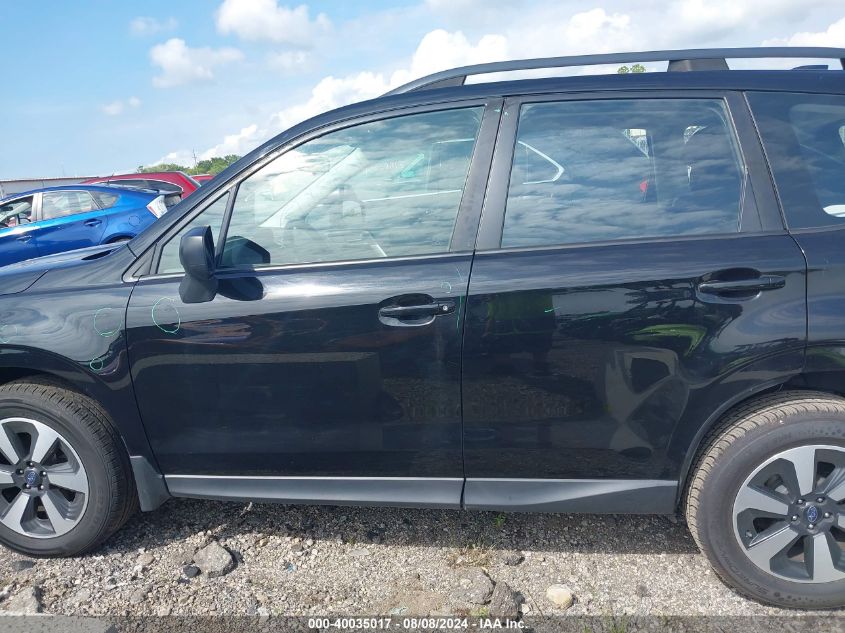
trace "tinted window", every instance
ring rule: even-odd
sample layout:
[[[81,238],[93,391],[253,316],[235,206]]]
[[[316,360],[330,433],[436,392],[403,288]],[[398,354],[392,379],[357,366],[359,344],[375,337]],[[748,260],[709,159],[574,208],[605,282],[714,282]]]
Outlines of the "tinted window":
[[[630,100],[579,101],[532,104],[522,106],[508,193],[502,243],[504,247],[545,245],[703,233],[722,233],[738,231],[743,171],[723,102],[716,100],[645,99]]]
[[[157,180],[146,180],[146,186],[152,189],[157,190],[163,193],[182,193],[183,189],[177,185],[169,182]]]
[[[210,226],[216,242],[219,236],[227,204],[228,194],[226,194],[212,203],[203,211],[184,227],[165,244],[162,249],[158,267],[158,273],[178,273],[183,271],[179,255],[180,242],[183,235],[193,228],[201,226]]]
[[[118,195],[112,193],[97,191],[92,191],[91,194],[94,197],[101,208],[105,209],[113,207],[119,199]]]
[[[260,265],[378,258],[448,251],[482,113],[480,107],[405,116],[364,124],[327,134],[286,152],[241,183],[239,187],[223,255],[223,265]]]
[[[98,209],[98,208],[91,195],[86,191],[71,190],[72,191],[46,192],[42,194],[42,215],[43,219],[49,219],[83,213]]]
[[[845,96],[829,95],[775,93],[750,93],[749,99],[763,139],[766,152],[774,175],[788,225],[792,228],[814,227],[845,223]]]
[[[0,206],[0,228],[7,228],[30,222],[33,208],[33,197],[26,197],[7,202]]]

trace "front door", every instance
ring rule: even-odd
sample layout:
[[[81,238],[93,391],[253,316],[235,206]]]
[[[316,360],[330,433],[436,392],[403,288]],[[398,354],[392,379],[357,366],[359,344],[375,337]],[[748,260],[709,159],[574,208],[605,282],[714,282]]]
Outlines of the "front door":
[[[340,128],[290,148],[232,187],[158,247],[156,273],[136,284],[127,313],[129,352],[133,379],[143,420],[171,491],[176,495],[396,503],[441,506],[459,506],[462,477],[460,398],[461,332],[480,196],[463,196],[466,181],[482,183],[487,172],[478,156],[471,171],[473,152],[485,112],[484,103],[415,113]],[[180,297],[179,237],[192,226],[212,226],[218,242],[219,289],[212,301],[186,304]]]
[[[32,222],[34,218],[34,196],[30,195],[4,202],[0,207],[0,265],[4,265],[33,258],[38,256],[35,239],[38,226]]]
[[[507,106],[491,178],[470,285],[465,340],[464,383],[466,506],[484,508],[508,506],[551,510],[669,512],[675,507],[676,485],[687,449],[703,424],[736,399],[801,370],[805,340],[805,265],[802,253],[783,228],[744,102],[729,95],[698,96],[657,94],[615,98],[589,97],[515,100]]]

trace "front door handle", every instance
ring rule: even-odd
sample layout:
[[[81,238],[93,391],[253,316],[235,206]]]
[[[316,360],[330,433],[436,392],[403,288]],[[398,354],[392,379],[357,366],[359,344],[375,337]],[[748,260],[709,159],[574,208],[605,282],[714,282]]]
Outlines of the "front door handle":
[[[86,226],[93,227],[93,226],[97,226],[101,224],[101,220],[97,219],[90,219],[84,222],[85,227]]]
[[[763,275],[759,277],[743,279],[720,281],[709,281],[699,283],[697,287],[699,292],[710,294],[720,294],[740,292],[754,292],[782,288],[785,286],[786,281],[783,276],[775,275]]]
[[[28,242],[34,237],[30,234],[26,234],[20,236],[16,238],[16,241],[23,242]]]
[[[455,309],[455,303],[452,301],[440,301],[427,304],[404,306],[388,306],[382,307],[379,311],[379,316],[398,319],[408,319],[429,316],[435,316],[452,313]]]

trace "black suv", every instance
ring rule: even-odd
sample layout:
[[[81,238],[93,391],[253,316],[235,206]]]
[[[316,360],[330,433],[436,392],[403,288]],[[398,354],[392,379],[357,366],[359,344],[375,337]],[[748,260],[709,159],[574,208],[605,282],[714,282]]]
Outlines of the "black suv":
[[[427,77],[375,100],[345,107],[298,125],[250,153],[130,242],[23,262],[0,269],[0,542],[30,555],[73,555],[100,545],[139,507],[150,511],[170,497],[590,513],[685,513],[692,533],[720,577],[747,595],[772,604],[802,607],[845,606],[845,158],[845,72],[812,66],[794,70],[728,70],[725,57],[845,58],[845,49],[726,49],[529,60],[463,68]],[[489,72],[668,60],[668,72],[522,80],[465,85],[465,77]]]

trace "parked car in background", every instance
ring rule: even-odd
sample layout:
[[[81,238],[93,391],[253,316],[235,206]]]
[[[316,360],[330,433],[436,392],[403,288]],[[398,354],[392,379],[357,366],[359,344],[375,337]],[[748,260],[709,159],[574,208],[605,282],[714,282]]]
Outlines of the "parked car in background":
[[[191,177],[202,185],[214,178],[214,174],[198,174]]]
[[[28,259],[86,247],[128,240],[134,237],[166,212],[163,195],[156,191],[91,185],[72,185],[23,192],[0,200],[0,266]]]
[[[242,158],[124,247],[40,259],[0,270],[0,543],[30,555],[74,555],[98,546],[139,507],[151,511],[170,497],[510,511],[684,514],[693,537],[720,577],[746,596],[787,608],[845,607],[845,124],[845,49],[793,48],[645,52],[494,63],[446,71],[414,81],[380,98],[319,115],[284,132]],[[465,85],[467,77],[487,73],[668,61],[668,72],[550,77]],[[835,58],[837,70],[728,70],[728,58]]]
[[[114,175],[86,180],[81,184],[107,184],[114,183],[158,191],[166,196],[165,202],[169,208],[190,195],[200,187],[200,183],[190,176],[180,171],[163,171],[159,172],[135,173]]]

